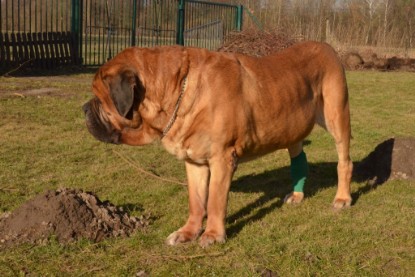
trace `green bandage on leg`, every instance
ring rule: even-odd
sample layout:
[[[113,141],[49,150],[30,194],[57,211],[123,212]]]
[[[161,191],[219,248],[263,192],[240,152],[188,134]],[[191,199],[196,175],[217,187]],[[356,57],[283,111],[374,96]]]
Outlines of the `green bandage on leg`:
[[[290,171],[290,175],[291,175],[294,192],[303,192],[304,185],[307,177],[308,171],[308,166],[306,154],[303,150],[299,155],[291,159]]]

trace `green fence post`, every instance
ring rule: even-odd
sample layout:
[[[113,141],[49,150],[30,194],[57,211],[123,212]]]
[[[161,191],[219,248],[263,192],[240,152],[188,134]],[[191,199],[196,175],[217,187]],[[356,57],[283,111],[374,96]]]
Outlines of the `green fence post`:
[[[131,34],[131,46],[135,46],[136,44],[136,27],[137,9],[137,0],[133,0],[133,10]]]
[[[236,28],[238,32],[242,31],[243,21],[243,7],[242,5],[238,5],[237,7],[236,22]]]
[[[180,45],[184,45],[184,26],[185,8],[185,0],[179,0],[178,9],[177,25],[176,36],[176,44]]]
[[[249,15],[257,27],[262,31],[264,30],[263,26],[260,21],[259,21],[257,17],[254,16],[249,10],[250,9],[246,9],[247,14]]]
[[[81,8],[82,4],[82,0],[72,0],[71,3],[71,32],[74,39],[74,50],[76,58],[77,63],[82,63],[82,37],[81,33],[82,27],[82,12]]]

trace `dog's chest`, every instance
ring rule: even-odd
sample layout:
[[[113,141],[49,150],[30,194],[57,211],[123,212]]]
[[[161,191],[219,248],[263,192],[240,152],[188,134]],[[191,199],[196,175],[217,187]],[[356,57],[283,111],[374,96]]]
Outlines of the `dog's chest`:
[[[195,163],[200,164],[206,164],[208,158],[207,155],[206,147],[203,143],[193,144],[185,146],[183,140],[175,140],[168,137],[164,137],[162,141],[164,148],[171,154],[175,156],[180,160],[190,160]]]

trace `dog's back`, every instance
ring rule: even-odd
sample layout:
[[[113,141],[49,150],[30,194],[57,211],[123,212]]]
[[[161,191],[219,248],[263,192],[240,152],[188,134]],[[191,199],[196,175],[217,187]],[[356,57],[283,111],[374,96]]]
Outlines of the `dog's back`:
[[[327,44],[315,42],[304,42],[293,46],[273,55],[259,58],[238,54],[209,52],[205,50],[204,57],[189,67],[202,67],[203,77],[199,78],[199,86],[203,94],[197,93],[201,104],[211,106],[216,112],[212,124],[218,139],[237,137],[236,143],[238,153],[242,157],[256,156],[289,146],[304,139],[311,131],[316,122],[324,127],[331,127],[326,122],[324,115],[324,106],[348,106],[348,101],[346,80],[343,68],[334,50]],[[192,56],[192,50],[188,53]]]

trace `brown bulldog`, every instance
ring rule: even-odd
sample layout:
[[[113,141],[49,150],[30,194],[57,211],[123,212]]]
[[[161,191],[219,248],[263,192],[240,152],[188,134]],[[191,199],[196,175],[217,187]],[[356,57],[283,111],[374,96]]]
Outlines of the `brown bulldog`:
[[[302,154],[302,142],[311,131],[316,123],[326,129],[333,136],[338,154],[338,188],[333,204],[336,209],[351,206],[350,188],[352,165],[349,155],[349,146],[351,134],[348,94],[344,70],[334,50],[329,45],[313,42],[304,42],[270,56],[258,58],[238,54],[213,52],[203,49],[181,47],[133,48],[126,49],[100,68],[96,74],[92,86],[95,97],[84,105],[87,127],[98,140],[109,143],[135,145],[144,145],[160,139],[166,150],[185,162],[187,174],[189,199],[189,216],[186,224],[167,238],[167,243],[172,245],[197,239],[201,233],[199,241],[201,246],[207,246],[215,242],[223,242],[226,238],[225,223],[228,195],[232,178],[238,163],[252,159],[279,149],[287,148],[292,159]],[[287,203],[297,203],[303,199],[302,189],[292,191],[286,198]],[[204,217],[208,218],[202,235]],[[305,155],[301,162],[304,169]]]

